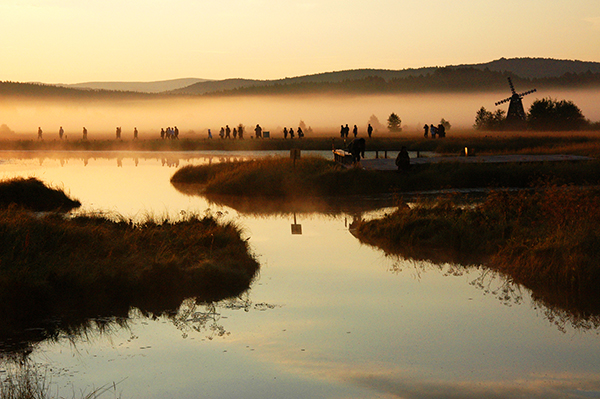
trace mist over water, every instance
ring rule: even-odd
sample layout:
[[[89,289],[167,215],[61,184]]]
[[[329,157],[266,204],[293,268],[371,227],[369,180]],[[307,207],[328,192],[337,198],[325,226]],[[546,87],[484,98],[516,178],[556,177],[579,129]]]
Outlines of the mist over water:
[[[80,139],[83,126],[88,129],[89,139],[113,138],[116,126],[122,126],[124,139],[132,138],[134,126],[138,128],[142,139],[157,138],[161,127],[178,126],[182,136],[204,138],[209,127],[215,135],[222,126],[234,127],[241,123],[246,126],[246,133],[251,133],[254,126],[259,123],[264,130],[279,133],[284,126],[296,128],[301,121],[314,130],[314,135],[330,135],[338,130],[341,124],[358,125],[360,133],[365,133],[370,116],[375,115],[382,125],[379,130],[383,133],[388,116],[393,112],[400,115],[405,133],[421,132],[423,124],[437,124],[443,118],[449,121],[454,129],[472,129],[477,110],[482,106],[491,111],[498,109],[508,110],[508,103],[496,108],[495,102],[510,97],[510,90],[495,93],[455,94],[347,95],[260,96],[238,97],[174,98],[167,99],[98,101],[23,100],[0,99],[0,125],[5,124],[22,138],[35,138],[38,126],[43,129],[45,139],[57,138],[59,126],[63,126],[69,139]],[[550,97],[554,99],[573,101],[591,121],[600,121],[600,94],[598,90],[554,90],[537,92],[524,97],[523,101],[526,111],[535,99]]]

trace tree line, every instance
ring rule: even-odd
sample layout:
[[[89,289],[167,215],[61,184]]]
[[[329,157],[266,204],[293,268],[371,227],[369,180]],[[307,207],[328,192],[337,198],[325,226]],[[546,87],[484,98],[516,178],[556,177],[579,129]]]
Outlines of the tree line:
[[[315,81],[288,83],[265,83],[244,87],[201,94],[196,96],[228,96],[320,93],[348,93],[371,94],[430,92],[483,92],[507,90],[506,79],[510,77],[516,86],[536,88],[583,88],[600,87],[600,73],[595,72],[573,73],[566,73],[558,77],[532,78],[523,78],[510,72],[501,72],[471,67],[443,67],[434,69],[431,73],[388,79],[378,76],[370,76],[358,79],[348,79],[340,81]],[[86,98],[106,98],[111,99],[136,97],[140,98],[169,97],[191,94],[148,93],[102,90],[82,90],[42,84],[7,82],[0,82],[0,95],[21,96],[52,96]]]
[[[534,101],[527,112],[525,120],[517,127],[523,129],[542,131],[559,131],[600,130],[600,122],[592,122],[585,118],[580,108],[570,100],[558,100],[550,98],[543,98]],[[476,113],[474,128],[478,130],[515,130],[515,124],[506,119],[506,111],[499,109],[494,112],[488,110],[482,106]]]

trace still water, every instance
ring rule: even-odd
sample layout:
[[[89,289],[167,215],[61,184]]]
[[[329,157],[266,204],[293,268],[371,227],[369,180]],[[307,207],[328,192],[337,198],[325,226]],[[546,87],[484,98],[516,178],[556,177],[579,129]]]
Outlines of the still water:
[[[357,213],[243,213],[227,207],[209,203],[202,196],[183,194],[168,182],[178,166],[224,161],[225,154],[178,153],[32,154],[0,153],[0,177],[35,176],[53,186],[61,187],[84,204],[79,212],[101,212],[141,220],[149,216],[176,218],[187,212],[202,214],[208,211],[240,225],[262,267],[250,290],[238,298],[196,308],[186,301],[175,317],[147,318],[132,308],[128,321],[81,336],[63,334],[59,339],[36,344],[29,357],[49,378],[52,390],[67,398],[108,386],[105,397],[140,398],[284,398],[581,398],[600,397],[600,329],[576,327],[532,300],[527,290],[495,291],[506,283],[500,278],[486,274],[485,268],[473,269],[388,257],[380,250],[361,244],[347,229]],[[361,216],[368,217],[390,210],[368,210]]]

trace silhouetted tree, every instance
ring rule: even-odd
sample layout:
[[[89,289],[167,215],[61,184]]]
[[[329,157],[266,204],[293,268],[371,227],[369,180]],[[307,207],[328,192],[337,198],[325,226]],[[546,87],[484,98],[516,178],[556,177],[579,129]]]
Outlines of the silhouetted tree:
[[[502,130],[506,117],[505,116],[505,111],[499,109],[493,113],[485,109],[485,107],[481,107],[477,112],[475,120],[474,128],[478,130]]]
[[[449,121],[448,121],[443,118],[442,118],[440,122],[441,125],[444,126],[445,130],[448,131],[451,129],[451,125]]]
[[[545,98],[540,100],[535,100],[531,106],[527,118],[529,128],[535,130],[580,130],[584,128],[589,124],[586,120],[581,110],[571,101],[563,100],[559,101],[549,98]]]
[[[391,132],[399,132],[402,130],[400,117],[396,114],[395,113],[391,113],[387,120],[388,124],[388,130]]]
[[[380,122],[378,118],[373,114],[374,115],[371,115],[368,121],[368,124],[372,124],[371,125],[376,133],[379,130],[384,128],[384,127]]]

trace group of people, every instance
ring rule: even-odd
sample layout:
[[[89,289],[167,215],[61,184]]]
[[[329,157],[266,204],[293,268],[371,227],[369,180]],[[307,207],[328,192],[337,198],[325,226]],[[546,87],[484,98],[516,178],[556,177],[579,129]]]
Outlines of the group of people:
[[[173,140],[175,139],[179,139],[179,130],[176,125],[173,127],[161,128],[161,130],[160,135],[161,139],[169,139]]]
[[[219,137],[222,139],[226,138],[229,139],[233,137],[233,139],[243,139],[244,137],[244,126],[240,124],[238,127],[234,127],[233,130],[227,125],[224,129],[222,126],[219,132]],[[208,129],[208,139],[213,139],[211,129]]]
[[[61,140],[65,137],[66,139],[65,132],[62,126],[60,126],[58,131],[59,139]],[[37,136],[38,140],[43,140],[43,131],[41,127],[38,127]],[[84,126],[83,129],[83,140],[87,140],[87,130]]]
[[[350,129],[347,123],[345,126],[341,124],[341,128],[340,132],[341,138],[347,138],[349,137]],[[373,132],[373,128],[370,123],[369,125],[368,123],[367,131],[368,137],[371,138]],[[352,131],[354,137],[355,139],[358,135],[358,129],[357,125],[354,125]]]
[[[444,138],[446,134],[444,125],[440,123],[437,127],[432,124],[430,125],[425,124],[423,128],[424,130],[424,137],[427,138],[430,134],[432,138],[436,138],[436,136],[440,138]]]
[[[295,135],[294,129],[290,127],[289,130],[285,127],[283,129],[283,133],[284,139],[287,139],[289,133],[290,138],[293,139]],[[299,139],[304,137],[304,133],[301,127],[298,127],[296,132]]]

